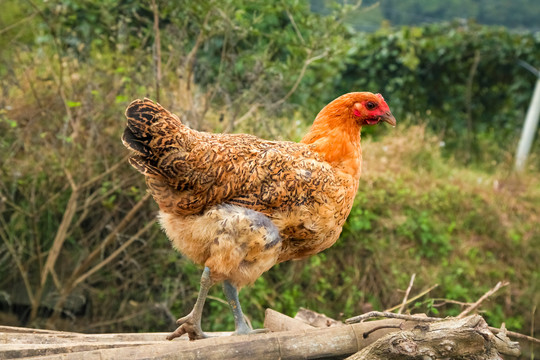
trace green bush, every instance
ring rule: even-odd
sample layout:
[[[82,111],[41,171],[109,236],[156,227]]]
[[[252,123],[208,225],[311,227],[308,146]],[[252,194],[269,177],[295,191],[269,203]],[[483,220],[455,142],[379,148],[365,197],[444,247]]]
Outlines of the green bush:
[[[482,26],[472,23],[457,23],[435,24],[419,27],[404,27],[398,30],[382,29],[372,34],[357,34],[346,71],[342,75],[343,80],[336,88],[343,92],[359,89],[380,92],[385,96],[398,119],[403,119],[412,124],[426,123],[446,144],[447,153],[466,162],[473,162],[485,169],[491,169],[505,158],[508,151],[514,152],[536,80],[533,75],[518,64],[519,59],[540,68],[540,38],[538,33],[513,32],[504,28]]]

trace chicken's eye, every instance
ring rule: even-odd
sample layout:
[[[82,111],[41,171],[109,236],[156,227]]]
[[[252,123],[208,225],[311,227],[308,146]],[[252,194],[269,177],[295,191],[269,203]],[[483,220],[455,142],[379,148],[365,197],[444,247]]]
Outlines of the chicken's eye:
[[[368,110],[372,110],[376,108],[377,106],[377,104],[371,101],[368,101],[365,106]]]

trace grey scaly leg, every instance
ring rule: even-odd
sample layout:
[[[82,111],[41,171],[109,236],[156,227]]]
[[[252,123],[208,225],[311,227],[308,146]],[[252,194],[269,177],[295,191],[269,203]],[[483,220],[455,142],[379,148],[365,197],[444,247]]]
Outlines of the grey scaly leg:
[[[191,312],[186,316],[177,320],[177,324],[179,327],[166,338],[171,340],[184,334],[187,333],[190,339],[191,340],[209,337],[201,330],[201,320],[204,304],[209,290],[213,284],[213,282],[210,277],[210,269],[205,266],[200,283],[200,290],[195,304]]]
[[[258,329],[252,330],[247,323],[244,317],[238,297],[238,292],[236,287],[226,280],[223,284],[224,293],[231,308],[234,316],[235,324],[236,329],[233,335],[241,335],[248,334],[261,333],[268,332],[268,329]]]
[[[223,288],[227,301],[230,306],[232,310],[235,322],[235,334],[248,334],[252,332],[251,328],[248,325],[244,317],[238,297],[238,292],[236,287],[229,282],[230,281],[225,280],[223,284]]]

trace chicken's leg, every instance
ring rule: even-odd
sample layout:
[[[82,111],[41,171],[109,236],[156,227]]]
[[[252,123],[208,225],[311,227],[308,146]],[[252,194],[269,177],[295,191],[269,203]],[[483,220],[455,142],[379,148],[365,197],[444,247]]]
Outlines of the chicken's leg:
[[[267,329],[260,329],[252,330],[248,325],[244,317],[238,297],[238,292],[236,287],[226,280],[223,284],[224,293],[230,306],[232,310],[235,322],[235,327],[236,329],[233,335],[241,335],[255,333],[267,332]]]
[[[187,333],[190,340],[206,338],[208,336],[201,330],[201,320],[204,304],[209,290],[214,283],[210,276],[210,269],[205,266],[200,283],[200,290],[195,304],[192,310],[188,315],[177,320],[178,328],[166,338],[171,340],[184,334]]]

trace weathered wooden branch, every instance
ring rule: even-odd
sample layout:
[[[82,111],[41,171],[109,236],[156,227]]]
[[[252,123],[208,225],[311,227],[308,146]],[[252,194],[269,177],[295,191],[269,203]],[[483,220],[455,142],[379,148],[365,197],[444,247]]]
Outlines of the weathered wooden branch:
[[[345,324],[341,322],[328,317],[327,316],[305,308],[300,308],[294,318],[299,320],[314,327],[323,328],[334,326],[340,326]]]
[[[231,333],[209,333],[214,337],[190,342],[185,337],[166,342],[164,333],[152,334],[106,334],[94,335],[18,328],[0,327],[0,358],[5,359],[13,358],[28,359],[39,356],[40,360],[63,360],[76,359],[97,360],[127,358],[133,360],[149,358],[158,359],[222,359],[226,358],[243,359],[284,359],[343,357],[353,355],[352,359],[411,359],[421,355],[426,356],[444,354],[448,357],[460,356],[464,359],[475,355],[477,359],[496,359],[498,354],[516,355],[520,349],[506,337],[503,330],[495,337],[479,314],[460,319],[449,319],[426,323],[426,318],[411,316],[407,319],[386,319],[339,326],[312,328],[298,320],[270,310],[264,323],[267,328],[286,331],[243,336],[223,336]]]
[[[264,328],[265,328],[273,332],[309,329],[314,329],[314,326],[307,323],[298,319],[289,317],[274,310],[270,309],[266,309],[265,313]]]
[[[362,322],[368,319],[377,317],[381,317],[397,319],[406,320],[415,320],[421,322],[431,322],[443,320],[444,319],[432,317],[428,317],[423,314],[417,315],[398,314],[389,312],[372,311],[361,315],[357,316],[347,319],[345,323],[352,324]]]
[[[284,359],[313,358],[333,356],[347,356],[372,343],[380,336],[397,329],[393,328],[386,329],[386,325],[399,326],[403,321],[390,319],[366,323],[318,329],[284,331],[274,333],[239,336],[220,336],[191,342],[182,337],[171,341],[159,340],[152,336],[148,338],[140,338],[138,334],[89,335],[67,333],[35,334],[27,333],[14,337],[7,334],[0,334],[0,340],[7,345],[0,346],[0,358],[4,359],[41,356],[39,360],[67,360],[83,358],[87,360],[128,358],[132,360],[149,358],[158,359],[242,359]],[[410,330],[416,324],[412,323],[402,325]],[[380,328],[382,323],[384,328],[373,332],[374,328]],[[65,342],[56,341],[64,336]],[[371,334],[364,338],[364,333]]]
[[[461,319],[453,318],[432,323],[425,323],[417,326],[411,330],[392,333],[380,338],[376,342],[346,359],[349,360],[400,360],[424,358],[434,359],[445,358],[454,359],[452,358],[482,360],[501,360],[501,354],[513,356],[520,356],[519,344],[512,342],[507,338],[499,338],[490,331],[487,324],[481,316],[474,315]]]

